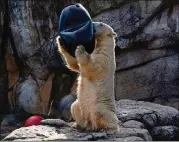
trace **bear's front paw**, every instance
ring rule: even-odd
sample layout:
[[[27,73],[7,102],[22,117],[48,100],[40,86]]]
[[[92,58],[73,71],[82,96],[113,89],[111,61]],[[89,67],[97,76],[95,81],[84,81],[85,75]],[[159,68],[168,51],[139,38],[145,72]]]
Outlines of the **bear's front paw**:
[[[76,57],[83,56],[84,53],[85,55],[86,50],[85,52],[85,47],[83,45],[79,45],[78,47],[77,45],[77,48],[75,52]]]
[[[86,61],[87,57],[88,59],[88,54],[85,50],[85,47],[81,45],[80,45],[78,46],[77,47],[77,48],[75,52],[75,55],[78,61],[81,61],[79,62],[84,61],[82,62]]]

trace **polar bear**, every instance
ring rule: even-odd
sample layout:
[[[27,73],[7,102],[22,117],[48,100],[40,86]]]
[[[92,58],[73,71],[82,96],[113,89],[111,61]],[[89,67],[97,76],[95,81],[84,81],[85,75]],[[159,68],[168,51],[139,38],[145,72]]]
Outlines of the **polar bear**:
[[[116,109],[114,95],[114,75],[116,67],[115,58],[115,38],[117,35],[112,28],[108,25],[104,23],[100,22],[94,22],[95,31],[95,46],[94,50],[91,55],[87,53],[82,45],[78,46],[75,52],[76,58],[72,57],[65,49],[61,44],[59,35],[57,38],[57,42],[59,50],[63,55],[66,61],[68,68],[79,73],[78,81],[77,94],[77,100],[72,104],[71,108],[71,112],[73,119],[77,122],[78,126],[87,130],[119,130],[118,125],[119,121],[116,114]]]

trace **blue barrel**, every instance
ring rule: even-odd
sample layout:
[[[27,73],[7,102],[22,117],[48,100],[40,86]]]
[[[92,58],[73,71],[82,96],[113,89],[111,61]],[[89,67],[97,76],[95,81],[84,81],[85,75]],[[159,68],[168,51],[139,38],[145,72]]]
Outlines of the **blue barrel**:
[[[92,20],[89,13],[88,12],[81,4],[77,3],[75,4],[71,4],[67,6],[62,10],[59,20],[59,29],[58,33],[61,37],[62,42],[66,50],[74,57],[75,57],[75,51],[77,46],[79,45],[83,45],[88,53],[90,54],[93,52],[95,44],[94,35],[94,28]]]

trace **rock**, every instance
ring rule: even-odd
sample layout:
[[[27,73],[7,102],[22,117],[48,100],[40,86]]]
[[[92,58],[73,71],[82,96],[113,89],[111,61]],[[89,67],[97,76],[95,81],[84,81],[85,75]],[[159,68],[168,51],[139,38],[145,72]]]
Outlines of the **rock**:
[[[19,126],[1,126],[0,129],[0,140],[4,139],[6,136],[7,136],[13,131],[21,127],[23,125]]]
[[[129,137],[127,137],[123,139],[124,138],[118,138],[114,140],[118,141],[143,141],[145,140],[139,137],[133,136]]]
[[[179,111],[171,107],[153,103],[141,101],[127,100],[124,99],[116,102],[117,110],[117,115],[120,121],[121,121],[120,128],[119,132],[102,131],[96,132],[82,130],[76,127],[75,126],[75,122],[68,123],[63,120],[59,119],[46,119],[41,121],[41,125],[28,127],[23,127],[14,131],[3,140],[63,140],[123,140],[127,141],[134,140],[138,140],[142,141],[143,140],[149,141],[154,140],[164,140],[163,138],[167,137],[167,140],[177,140],[178,127]],[[4,133],[4,137],[5,135],[7,133]]]
[[[103,2],[95,0],[89,3],[85,0],[79,2],[81,2],[89,11],[92,16],[94,21],[102,21],[112,26],[118,35],[116,43],[118,48],[116,50],[121,52],[116,52],[116,60],[117,64],[115,88],[116,96],[116,100],[130,98],[135,100],[142,99],[148,101],[169,105],[173,102],[172,100],[173,96],[178,97],[179,92],[178,87],[178,48],[177,43],[178,37],[178,7],[175,7],[171,12],[171,16],[168,18],[166,11],[162,12],[160,18],[157,18],[158,15],[154,15],[154,17],[149,20],[147,25],[144,25],[144,30],[133,35],[135,37],[123,36],[136,30],[156,9],[161,4],[162,0],[154,1],[115,1],[103,1]],[[9,65],[12,66],[12,70],[17,74],[13,75],[8,69],[9,79],[9,86],[16,86],[13,90],[13,96],[15,96],[16,104],[17,105],[30,113],[36,113],[35,110],[40,106],[46,106],[39,108],[38,113],[48,114],[48,105],[49,99],[58,101],[62,98],[69,93],[73,79],[69,72],[65,71],[64,62],[57,50],[57,45],[55,42],[55,38],[58,33],[58,17],[64,5],[70,2],[63,1],[57,2],[47,1],[39,2],[36,0],[34,2],[28,1],[24,2],[18,1],[9,1],[9,18],[11,22],[7,24],[13,32],[8,35],[12,37],[10,42],[7,46],[7,51],[6,55],[12,57],[20,62],[14,64],[11,60],[11,65],[8,61],[8,68],[10,69]],[[62,80],[64,73],[71,79],[65,84]],[[7,72],[4,76],[4,86],[8,87]],[[1,16],[2,22],[4,13],[3,2],[1,2],[2,9]],[[27,100],[23,95],[27,93]],[[0,34],[3,28],[0,25]],[[63,87],[63,83],[69,87]],[[20,82],[15,83],[19,78]],[[5,98],[2,94],[0,98]],[[179,100],[175,100],[177,105]],[[23,85],[27,88],[24,90]],[[157,102],[156,99],[162,100]],[[31,103],[27,102],[31,99]],[[59,96],[60,99],[55,99]],[[58,10],[58,16],[56,13]],[[41,105],[36,105],[40,103]]]
[[[136,128],[140,129],[141,128],[145,128],[144,124],[138,121],[132,120],[131,120],[124,122],[122,125],[123,127],[128,128]]]
[[[145,122],[145,124],[149,127],[154,127],[157,123],[157,119],[158,119],[156,115],[157,114],[144,114],[142,118]]]
[[[72,120],[71,111],[71,107],[72,103],[76,100],[76,95],[72,94],[68,94],[70,95],[67,95],[60,100],[59,102],[57,101],[53,101],[51,104],[50,110],[49,111],[49,115],[53,117],[54,118],[59,118],[63,119],[67,121],[71,121]]]
[[[40,93],[36,90],[38,90],[38,86],[36,82],[33,77],[34,76],[28,75],[26,79],[22,79],[22,77],[15,86],[14,88],[13,95],[16,95],[16,106],[20,107],[18,108],[23,108],[24,111],[35,114],[36,112],[36,110],[39,104],[40,97],[38,93]]]
[[[7,3],[7,1],[1,1],[0,4],[0,122],[5,113],[7,113],[8,109],[8,93],[9,85],[8,78],[7,63],[5,55],[6,53],[8,41],[8,35],[6,30],[5,27],[8,27],[7,18],[3,18],[6,16],[6,12],[5,8]]]
[[[64,121],[60,119],[44,119],[46,120],[42,120],[40,123],[43,125],[48,125],[61,127],[62,126],[71,126],[69,124]]]
[[[173,125],[177,125],[176,122],[176,118],[179,113],[176,109],[171,107],[153,103],[141,101],[127,100],[124,99],[124,100],[117,101],[117,112],[118,118],[124,122],[124,121],[131,120],[137,120],[143,123],[148,127],[160,126]]]
[[[179,65],[178,36],[178,6],[171,4],[172,8],[170,18],[167,14],[167,10],[163,10],[160,15],[155,15],[148,22],[140,32],[133,34],[135,36],[124,36],[136,30],[141,24],[145,23],[146,19],[157,9],[163,0],[153,1],[107,1],[103,2],[104,6],[101,5],[101,2],[95,0],[90,3],[82,1],[93,16],[93,21],[102,21],[112,26],[118,35],[116,42],[117,46],[116,51],[116,71],[115,90],[117,102],[118,108],[118,118],[124,122],[131,120],[139,121],[144,124],[146,129],[150,132],[154,127],[169,126],[179,126],[179,118],[178,111],[173,108],[146,102],[126,100],[119,100],[129,98],[135,100],[140,100],[154,102],[165,105],[172,105],[177,108],[179,90],[178,86],[179,82],[178,65]],[[72,76],[70,71],[65,69],[63,60],[57,51],[57,47],[55,40],[58,30],[58,18],[56,12],[57,10],[59,15],[62,8],[66,3],[63,1],[58,2],[46,1],[38,3],[38,0],[24,2],[18,1],[9,1],[9,22],[3,28],[0,24],[0,31],[1,35],[10,29],[9,36],[9,42],[6,48],[7,72],[6,69],[6,62],[4,60],[0,76],[0,87],[3,91],[0,91],[0,110],[6,113],[7,95],[7,88],[14,86],[11,94],[14,98],[16,106],[20,107],[26,111],[32,113],[36,113],[35,110],[40,106],[39,102],[43,101],[43,106],[48,106],[49,99],[59,101],[66,95],[70,93],[70,89],[75,79]],[[40,126],[36,128],[32,127],[26,129],[39,129],[37,139],[52,139],[48,134],[42,135],[42,127],[48,129],[47,133],[51,131],[55,139],[70,139],[70,138],[86,140],[103,139],[109,136],[105,133],[100,133],[96,137],[86,132],[77,132],[77,130],[66,126],[59,126],[65,128],[63,133],[61,128],[46,126]],[[120,139],[127,140],[140,137],[142,140],[151,139],[146,137],[147,130],[139,128],[121,128],[125,133],[121,133],[113,139]],[[0,2],[0,18],[3,22],[4,11],[4,2]],[[37,112],[47,114],[47,107],[43,110]],[[36,139],[36,133],[32,136],[26,139]],[[141,132],[142,137],[133,131]],[[59,131],[60,135],[56,136],[56,130]],[[1,46],[2,44],[2,37],[0,37]],[[13,58],[8,61],[9,56]],[[73,136],[69,135],[69,130]],[[65,82],[69,76],[68,82]],[[68,138],[65,137],[67,132]],[[9,71],[13,71],[14,75]],[[17,135],[14,139],[18,139]],[[24,130],[24,127],[19,130]],[[159,133],[155,135],[158,137]]]
[[[39,127],[33,126],[29,126],[31,127],[26,127],[18,129],[13,132],[7,137],[6,136],[5,140],[15,140],[15,139],[19,140],[24,137],[26,137],[27,140],[40,140],[44,139],[48,137],[50,140],[51,136],[55,136],[55,138],[57,138],[56,136],[57,134],[55,130],[56,129],[52,127],[42,126],[37,126]],[[65,137],[64,135],[60,135],[62,138]]]
[[[117,100],[130,98],[136,100],[141,100],[160,103],[159,104],[172,106],[173,99],[178,97],[179,92],[178,85],[179,84],[178,80],[179,76],[178,72],[179,58],[178,54],[177,35],[177,27],[178,23],[176,19],[178,19],[178,9],[177,5],[171,12],[172,15],[168,16],[166,11],[162,12],[158,19],[156,14],[148,24],[144,26],[144,29],[136,33],[131,36],[123,36],[129,34],[134,31],[148,19],[161,3],[163,1],[159,0],[157,1],[146,1],[126,2],[125,5],[115,9],[111,9],[103,12],[94,17],[94,21],[100,21],[104,22],[108,24],[114,28],[118,35],[117,40],[117,46],[116,51],[120,51],[116,53],[116,88],[115,86],[116,98]],[[178,110],[178,104],[179,100],[174,99],[176,100],[175,106]],[[161,100],[157,102],[156,99]],[[121,4],[115,4],[118,6]]]
[[[0,124],[2,124],[0,126],[3,127],[10,126],[15,127],[18,126],[16,127],[21,126],[21,123],[22,119],[19,119],[21,118],[17,115],[13,114],[8,114],[10,115],[6,115],[3,119]]]
[[[141,64],[132,66],[116,71],[116,95],[116,100],[129,98],[135,100],[141,100],[155,102],[157,98],[158,99],[162,101],[158,102],[159,103],[164,105],[170,104],[166,101],[167,97],[169,100],[173,98],[172,95],[177,96],[178,92],[178,85],[174,83],[171,84],[166,82],[173,82],[177,81],[178,75],[178,68],[176,68],[178,65],[178,56],[177,54],[173,54],[165,57],[148,61],[141,66],[139,65]],[[126,57],[120,61],[119,62],[120,65],[122,61],[125,64],[123,61],[128,62],[130,62],[130,58],[133,63],[135,58],[139,61],[139,58],[134,56],[133,60],[133,56],[131,51],[130,56]],[[139,54],[140,58],[146,60]],[[140,52],[136,50],[136,55]],[[171,53],[167,51],[167,54]],[[161,97],[164,95],[165,93],[165,97]],[[119,58],[121,58],[120,55]]]
[[[116,137],[121,138],[129,137],[134,136],[139,137],[146,141],[151,141],[152,139],[152,138],[147,130],[145,129],[130,128],[120,128],[120,132],[116,135]]]
[[[37,113],[42,114],[48,114],[48,107],[49,99],[54,99],[52,93],[56,92],[60,93],[61,98],[68,93],[69,93],[72,82],[71,81],[70,70],[66,69],[63,61],[60,55],[57,50],[57,45],[55,42],[55,38],[57,34],[58,30],[58,18],[56,12],[56,8],[52,6],[54,4],[47,2],[38,3],[38,1],[30,2],[32,1],[27,1],[23,3],[19,1],[17,2],[11,1],[8,3],[11,10],[9,13],[9,18],[11,22],[7,24],[11,29],[12,33],[8,35],[12,37],[8,45],[7,49],[7,56],[11,56],[15,58],[15,60],[20,61],[17,63],[15,63],[18,71],[20,71],[19,76],[14,76],[10,76],[9,81],[9,86],[15,85],[12,95],[15,99],[15,105],[23,109],[27,112],[35,114]],[[62,87],[58,84],[59,89],[54,91],[54,84],[53,75],[58,81],[63,78],[63,74],[70,76],[70,80],[67,85],[69,85],[68,92],[64,92],[64,87]],[[18,80],[18,82],[14,81],[12,83],[12,77]],[[26,93],[27,98],[23,97]],[[28,9],[24,8],[28,5]],[[8,73],[11,75],[10,69]],[[41,7],[40,9],[35,6]],[[11,45],[12,42],[15,45]],[[13,65],[13,70],[15,69]]]
[[[121,101],[117,101],[117,110],[118,118],[124,122],[122,125],[124,127],[132,127],[143,128],[147,128],[151,135],[154,140],[176,140],[179,138],[177,137],[178,133],[179,111],[174,108],[153,103],[141,101],[127,100],[119,100]]]
[[[151,132],[151,134],[154,140],[159,141],[157,140],[164,141],[178,140],[179,136],[178,138],[179,131],[179,127],[178,129],[176,126],[157,126],[159,127],[154,127]]]
[[[172,98],[168,98],[168,102],[165,102],[165,98],[163,99],[159,98],[155,99],[154,103],[162,104],[164,101],[165,105],[173,107],[177,109],[179,109],[179,105],[178,101],[179,103],[179,98],[175,97],[170,97]]]
[[[178,128],[179,126],[179,113],[175,118],[175,122],[177,125]]]
[[[132,50],[129,52],[123,52],[121,51],[120,55],[117,55],[116,58],[116,62],[117,66],[116,70],[121,71],[119,70],[124,70],[130,67],[140,66],[140,64],[141,64],[154,61],[165,56],[171,56],[175,54],[175,53],[172,49],[170,50],[148,50],[147,52],[147,49],[140,49],[136,50]],[[126,60],[127,59],[129,60]]]
[[[92,132],[79,130],[68,126],[61,126],[55,127],[44,125],[41,125],[37,126],[23,127],[14,131],[4,139],[5,141],[14,140],[18,141],[21,140],[28,140],[28,141],[32,140],[36,141],[40,141],[45,140],[43,141],[52,140],[84,140],[82,141],[89,140],[105,140],[120,139],[118,138],[125,140],[142,140],[151,141],[152,139],[150,135],[147,130],[143,129],[127,128],[121,128],[119,132],[114,134],[109,134],[105,132]]]
[[[2,139],[11,133],[12,131],[21,127],[24,126],[25,120],[31,115],[23,112],[24,111],[16,110],[18,113],[14,114],[9,114],[4,117],[3,118],[1,122],[0,123],[0,140]]]

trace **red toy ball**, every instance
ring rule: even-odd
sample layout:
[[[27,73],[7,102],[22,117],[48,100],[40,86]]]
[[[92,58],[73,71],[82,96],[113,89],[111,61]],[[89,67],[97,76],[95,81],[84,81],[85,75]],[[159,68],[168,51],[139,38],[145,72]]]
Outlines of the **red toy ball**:
[[[39,125],[41,120],[45,119],[44,118],[40,116],[35,115],[37,116],[32,116],[28,118],[25,122],[24,127],[32,126],[35,125]]]

